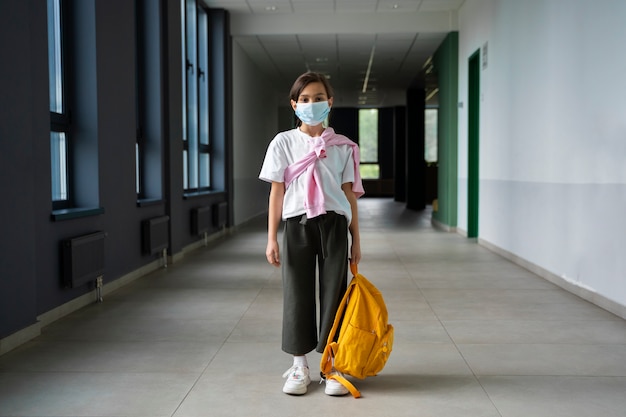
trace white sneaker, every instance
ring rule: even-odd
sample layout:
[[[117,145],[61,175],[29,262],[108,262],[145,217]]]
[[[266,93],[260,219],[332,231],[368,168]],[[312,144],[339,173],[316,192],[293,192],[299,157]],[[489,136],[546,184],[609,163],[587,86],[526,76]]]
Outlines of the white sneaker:
[[[311,381],[309,374],[309,368],[307,367],[295,366],[295,365],[290,368],[283,374],[283,378],[287,378],[287,379],[283,387],[283,392],[288,394],[295,395],[304,395],[307,391],[307,387]]]
[[[325,394],[332,396],[342,396],[348,394],[349,390],[339,382],[337,380],[333,379],[326,378],[325,381],[326,386],[325,387]],[[343,377],[343,374],[333,369],[328,376],[336,374]]]

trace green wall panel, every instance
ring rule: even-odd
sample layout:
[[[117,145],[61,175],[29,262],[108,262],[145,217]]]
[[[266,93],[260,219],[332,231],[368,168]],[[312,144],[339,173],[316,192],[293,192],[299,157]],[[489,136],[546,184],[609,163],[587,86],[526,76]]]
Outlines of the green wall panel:
[[[433,218],[440,223],[452,228],[457,227],[457,177],[458,109],[457,105],[458,99],[458,32],[450,32],[438,49],[433,59],[439,83],[438,144],[438,210],[433,213]]]

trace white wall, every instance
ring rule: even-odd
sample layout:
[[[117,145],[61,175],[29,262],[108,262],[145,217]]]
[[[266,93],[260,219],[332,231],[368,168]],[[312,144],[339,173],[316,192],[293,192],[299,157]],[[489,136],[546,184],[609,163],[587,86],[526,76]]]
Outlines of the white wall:
[[[621,314],[626,311],[626,136],[626,56],[623,52],[626,41],[626,3],[622,0],[532,0],[466,0],[459,14],[459,101],[465,104],[459,111],[459,229],[467,229],[467,63],[470,55],[487,43],[488,49],[487,67],[481,70],[479,239],[486,245],[502,251],[523,264],[533,267],[549,279]]]
[[[237,43],[233,42],[233,142],[234,163],[233,170],[234,194],[234,224],[238,225],[267,211],[269,186],[257,178],[259,174],[267,146],[278,131],[278,111],[275,99],[275,92],[271,84],[256,67]]]

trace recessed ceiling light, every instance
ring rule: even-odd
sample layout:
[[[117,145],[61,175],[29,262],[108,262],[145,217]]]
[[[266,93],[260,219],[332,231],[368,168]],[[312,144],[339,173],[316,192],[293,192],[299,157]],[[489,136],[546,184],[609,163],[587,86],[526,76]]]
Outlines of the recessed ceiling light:
[[[274,12],[272,11],[277,11],[278,7],[276,6],[266,6],[265,9],[267,11]]]

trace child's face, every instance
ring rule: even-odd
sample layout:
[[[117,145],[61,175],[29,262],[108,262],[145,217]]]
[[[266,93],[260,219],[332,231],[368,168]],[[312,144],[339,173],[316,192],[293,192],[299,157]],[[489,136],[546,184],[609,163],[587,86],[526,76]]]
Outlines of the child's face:
[[[291,101],[292,108],[295,110],[297,103],[311,103],[318,102],[328,101],[329,107],[332,107],[332,103],[333,99],[328,97],[326,90],[323,83],[319,82],[312,82],[307,85],[302,91],[299,96],[296,104],[296,102],[292,100]]]

